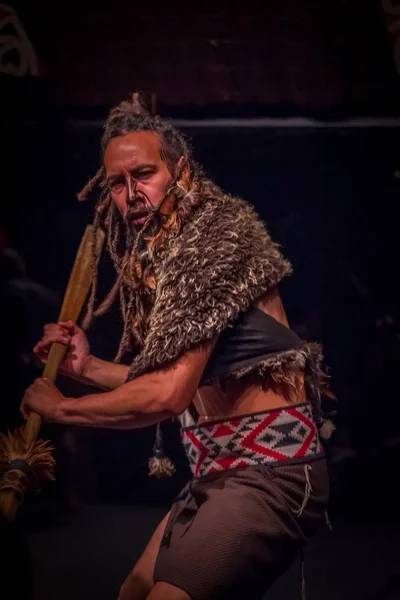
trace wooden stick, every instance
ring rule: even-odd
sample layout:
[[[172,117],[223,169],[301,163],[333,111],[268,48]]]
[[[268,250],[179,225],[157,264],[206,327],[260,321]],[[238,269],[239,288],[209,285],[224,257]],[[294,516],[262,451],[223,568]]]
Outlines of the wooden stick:
[[[79,247],[73,267],[67,287],[58,321],[65,321],[69,320],[76,321],[82,309],[89,290],[92,279],[92,258],[93,226],[87,226],[87,227]],[[59,367],[63,359],[66,349],[64,344],[55,342],[51,346],[45,368],[42,377],[55,381],[58,373]],[[34,442],[37,438],[41,424],[41,417],[35,413],[30,413],[26,423],[24,431],[27,443]],[[97,254],[100,253],[104,239],[104,232],[99,229],[96,244]]]
[[[58,321],[77,320],[82,309],[92,281],[92,249],[94,229],[92,225],[87,227],[79,247],[70,277]],[[0,490],[0,513],[8,520],[12,520],[23,498],[24,492],[22,480],[26,480],[23,473],[16,470],[7,471],[7,480],[11,481],[8,487],[3,480]],[[53,343],[50,349],[46,365],[42,376],[55,381],[66,350],[66,345],[59,343]],[[31,412],[23,430],[23,434],[26,447],[34,445],[38,437],[42,421],[38,414]],[[98,229],[96,243],[97,256],[100,252],[104,241],[104,232]],[[21,480],[21,486],[17,485],[16,480]]]

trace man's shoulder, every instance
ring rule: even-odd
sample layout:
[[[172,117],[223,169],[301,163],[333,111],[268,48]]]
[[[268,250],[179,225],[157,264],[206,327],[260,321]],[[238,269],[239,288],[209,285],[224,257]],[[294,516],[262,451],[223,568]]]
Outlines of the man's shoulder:
[[[203,269],[207,277],[211,268],[215,273],[220,269],[239,268],[240,264],[261,263],[266,264],[278,250],[278,246],[274,244],[265,225],[250,203],[240,198],[225,194],[215,198],[209,197],[201,200],[198,204],[188,220],[184,223],[179,234],[169,239],[164,249],[162,259],[158,265],[163,274],[162,280],[166,274],[193,272],[203,277]]]
[[[263,224],[258,214],[249,202],[239,197],[227,194],[223,194],[217,198],[204,198],[199,204],[196,212],[187,226],[191,229],[195,229],[202,228],[210,234],[214,232],[220,234],[224,231],[229,230],[236,230],[247,229],[258,223],[263,226]]]

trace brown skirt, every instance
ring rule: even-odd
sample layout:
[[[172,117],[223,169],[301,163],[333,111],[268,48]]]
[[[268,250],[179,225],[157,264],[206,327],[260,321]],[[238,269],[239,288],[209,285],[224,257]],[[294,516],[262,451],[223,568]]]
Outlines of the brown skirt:
[[[167,582],[185,591],[193,600],[242,599],[247,596],[253,599],[261,598],[271,584],[290,567],[297,555],[324,520],[329,494],[329,484],[325,458],[320,456],[310,460],[309,456],[306,461],[283,461],[273,464],[229,470],[192,479],[175,499],[160,547],[154,571],[154,580]]]

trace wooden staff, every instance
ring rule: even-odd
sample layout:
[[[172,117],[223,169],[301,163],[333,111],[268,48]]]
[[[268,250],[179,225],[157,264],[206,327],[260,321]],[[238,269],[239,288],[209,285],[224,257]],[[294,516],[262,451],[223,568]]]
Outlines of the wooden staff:
[[[54,472],[55,462],[51,453],[52,449],[47,441],[38,440],[42,419],[38,414],[31,412],[24,426],[6,434],[0,434],[0,472],[4,473],[0,486],[0,514],[8,521],[12,521],[23,500],[26,488],[38,489],[39,481],[54,479]],[[96,240],[92,239],[95,234],[94,228],[90,225],[86,229],[78,250],[70,277],[58,321],[77,320],[81,311],[91,285],[93,271],[92,266],[93,256],[92,249],[95,242],[97,256],[100,254],[104,239],[104,232],[98,229]],[[66,345],[59,343],[52,343],[42,377],[55,381],[66,350]]]

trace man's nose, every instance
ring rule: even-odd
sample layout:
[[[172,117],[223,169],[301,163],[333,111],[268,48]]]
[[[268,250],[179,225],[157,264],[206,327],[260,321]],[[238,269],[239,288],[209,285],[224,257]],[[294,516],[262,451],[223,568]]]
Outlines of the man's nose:
[[[131,175],[127,175],[127,182],[128,200],[132,201],[135,198],[136,194],[137,182]]]

